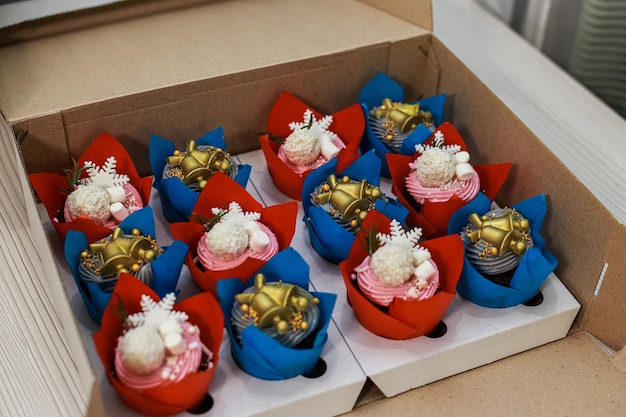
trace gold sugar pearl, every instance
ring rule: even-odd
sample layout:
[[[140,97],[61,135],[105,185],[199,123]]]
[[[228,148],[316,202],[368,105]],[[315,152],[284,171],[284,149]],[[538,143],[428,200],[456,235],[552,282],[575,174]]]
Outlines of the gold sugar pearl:
[[[141,234],[140,230],[135,228],[135,229],[132,230],[132,235],[135,236],[140,236]]]
[[[350,179],[349,178],[348,176],[343,176],[342,178],[342,182],[344,183],[348,183]]]
[[[173,154],[175,156],[179,156],[181,155],[181,151],[179,150],[175,150]]]
[[[140,265],[136,263],[137,264],[133,264],[131,268],[131,271],[135,273],[139,271],[140,269]]]
[[[249,307],[248,304],[242,304],[241,307],[242,312],[246,313],[249,311]]]
[[[329,184],[323,184],[322,189],[322,190],[326,192],[329,191],[330,191],[331,188]]]
[[[357,220],[351,220],[350,224],[352,228],[353,227],[357,227],[358,225],[358,224]]]
[[[388,141],[392,141],[394,137],[392,137],[394,136],[390,134],[386,136],[386,140]]]
[[[80,258],[87,259],[85,258],[89,257],[89,252],[87,251],[83,251],[80,256],[82,257]]]

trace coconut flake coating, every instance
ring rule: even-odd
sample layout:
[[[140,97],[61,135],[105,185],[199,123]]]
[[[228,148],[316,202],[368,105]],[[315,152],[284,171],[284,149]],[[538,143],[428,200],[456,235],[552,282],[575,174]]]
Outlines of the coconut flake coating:
[[[241,256],[247,249],[249,241],[249,237],[244,228],[237,224],[225,222],[219,222],[212,227],[210,231],[206,234],[206,245],[208,249],[214,257],[221,261],[230,261]]]
[[[80,184],[73,192],[69,194],[66,201],[67,209],[72,219],[85,216],[91,219],[96,223],[103,226],[111,217],[109,196],[106,190],[101,186],[94,184],[88,184],[84,185]]]
[[[306,166],[311,164],[319,158],[321,151],[321,145],[318,136],[311,129],[297,129],[287,137],[283,145],[284,152],[287,159],[293,164],[299,166]]]
[[[424,151],[422,155],[417,160],[416,171],[422,185],[426,187],[439,187],[449,182],[454,175],[455,169],[455,165],[450,154],[438,148],[431,148]]]
[[[371,257],[371,261],[370,266],[373,272],[378,278],[382,284],[396,287],[401,285],[411,278],[414,270],[412,252],[411,248],[405,245],[388,244],[379,248]]]

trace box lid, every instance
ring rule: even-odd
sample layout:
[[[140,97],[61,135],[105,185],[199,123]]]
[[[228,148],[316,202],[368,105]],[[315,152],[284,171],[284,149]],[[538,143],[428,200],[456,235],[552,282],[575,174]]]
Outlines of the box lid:
[[[0,60],[4,63],[0,68],[0,110],[10,124],[79,106],[187,83],[310,58],[329,55],[373,45],[399,41],[428,33],[432,25],[430,1],[343,0],[339,1],[321,0],[312,5],[302,0],[270,0],[262,2],[247,0],[234,0],[169,11],[103,25],[92,25],[83,29],[6,46],[0,49]],[[240,36],[244,32],[255,36]]]

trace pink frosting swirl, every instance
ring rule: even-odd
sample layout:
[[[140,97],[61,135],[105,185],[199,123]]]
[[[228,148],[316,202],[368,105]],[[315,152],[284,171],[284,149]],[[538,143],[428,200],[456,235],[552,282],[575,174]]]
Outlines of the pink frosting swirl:
[[[460,180],[455,176],[452,180],[440,187],[426,187],[421,184],[417,173],[415,169],[417,162],[409,163],[411,170],[405,180],[407,190],[411,195],[420,205],[427,201],[432,202],[447,202],[455,195],[459,196],[464,201],[468,201],[474,198],[480,190],[480,179],[476,172],[471,179],[466,181]]]
[[[141,196],[138,190],[132,185],[128,183],[123,186],[126,196],[126,200],[123,205],[132,212],[144,207],[143,206],[143,201]],[[64,217],[67,222],[74,221],[77,217],[73,215],[69,209],[68,204],[66,198],[66,202],[64,206]],[[109,218],[102,226],[112,229],[118,226],[119,222],[111,215]]]
[[[279,245],[275,235],[268,227],[259,222],[256,222],[260,229],[268,235],[270,242],[268,246],[261,252],[256,252],[249,248],[240,256],[230,261],[223,261],[215,257],[209,250],[206,243],[206,232],[199,240],[197,248],[198,258],[204,267],[209,270],[218,271],[232,269],[242,264],[247,258],[252,258],[265,261],[269,259],[278,252]]]
[[[417,290],[417,278],[413,275],[411,279],[399,286],[391,286],[383,284],[374,274],[370,266],[370,256],[367,256],[360,265],[355,268],[356,277],[359,287],[365,296],[377,304],[383,306],[387,306],[392,302],[394,298],[401,298],[405,300],[423,300],[432,297],[437,291],[439,284],[439,272],[436,265],[432,260],[428,260],[437,272],[429,279],[427,287],[421,290]],[[415,289],[417,293],[416,297],[408,295],[411,289]]]
[[[172,355],[166,356],[162,366],[146,375],[139,375],[131,371],[125,367],[121,358],[121,353],[119,345],[123,337],[123,334],[118,340],[118,347],[116,348],[114,362],[116,375],[122,383],[129,387],[136,389],[147,389],[159,386],[165,386],[179,382],[189,374],[198,371],[202,362],[203,353],[207,354],[210,359],[211,355],[200,339],[200,333],[197,327],[187,322],[182,323],[183,331],[183,338],[187,345],[186,351],[178,355]]]

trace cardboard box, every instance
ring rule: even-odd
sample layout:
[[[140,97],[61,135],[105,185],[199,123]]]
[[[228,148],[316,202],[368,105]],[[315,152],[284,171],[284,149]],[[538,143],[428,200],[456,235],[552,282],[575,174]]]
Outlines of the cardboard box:
[[[626,240],[624,228],[569,171],[431,32],[431,1],[322,0],[314,5],[299,0],[231,0],[171,11],[8,45],[0,49],[0,111],[13,130],[27,172],[60,172],[104,129],[119,139],[129,151],[142,174],[149,174],[147,148],[151,132],[175,141],[179,145],[224,124],[229,151],[242,154],[258,148],[256,133],[264,126],[272,103],[281,91],[291,91],[327,115],[354,102],[362,85],[378,72],[384,71],[407,87],[408,100],[447,91],[446,116],[460,130],[477,164],[511,161],[515,166],[497,202],[505,206],[543,192],[548,195],[549,212],[542,231],[560,264],[555,274],[582,306],[569,337],[562,341],[410,392],[404,399],[432,395],[442,401],[449,391],[464,386],[482,386],[484,376],[492,377],[506,365],[520,371],[520,384],[524,382],[527,358],[552,369],[543,356],[570,364],[581,360],[575,347],[585,355],[585,369],[611,381],[601,385],[617,395],[626,391],[612,368],[606,366],[594,345],[580,333],[588,333],[615,351],[626,344],[626,327],[622,326],[624,290],[619,278],[626,270],[621,250]],[[96,380],[71,308],[61,280],[32,196],[21,171],[34,241],[39,242],[42,262],[51,269],[47,281],[59,314],[66,321],[67,340],[91,398],[87,403],[86,413],[96,415],[102,412],[100,394]],[[569,384],[575,375],[560,370],[557,383]],[[488,405],[460,396],[475,410],[490,409]],[[545,390],[538,387],[521,392],[525,395],[543,395]],[[371,407],[393,407],[393,399]],[[425,407],[421,401],[420,409],[433,411],[439,407]],[[368,413],[369,405],[354,414]],[[577,379],[572,386],[585,388]]]

